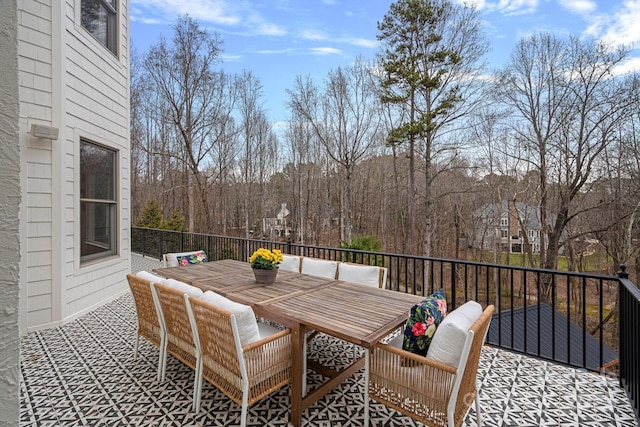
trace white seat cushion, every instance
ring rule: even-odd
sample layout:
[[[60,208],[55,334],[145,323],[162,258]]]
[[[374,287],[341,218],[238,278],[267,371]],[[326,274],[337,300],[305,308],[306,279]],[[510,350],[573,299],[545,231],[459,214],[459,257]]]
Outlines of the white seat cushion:
[[[158,276],[155,275],[146,271],[139,271],[141,272],[135,273],[135,276],[142,278],[149,281],[153,283],[163,283],[166,279],[162,277]]]
[[[379,267],[375,266],[358,265],[343,263],[338,264],[338,278],[339,280],[357,283],[374,287],[380,287],[380,271]]]
[[[289,255],[283,254],[284,261],[279,264],[279,270],[286,271],[296,272],[300,272],[300,256]]]
[[[234,314],[236,318],[241,344],[243,347],[253,342],[258,341],[261,337],[257,322],[253,310],[250,306],[234,302],[223,296],[211,291],[206,291],[201,298],[211,304],[224,309]]]
[[[168,286],[181,291],[189,295],[201,298],[204,295],[201,289],[183,282],[173,279],[164,279],[162,283]]]
[[[197,250],[199,251],[184,252],[178,253],[170,253],[164,254],[164,258],[166,265],[166,267],[178,267],[179,265],[178,257],[180,257],[192,255],[197,254],[204,251],[200,250]]]
[[[302,262],[301,273],[319,277],[330,278],[335,279],[336,275],[338,262],[336,261],[325,260],[321,260],[303,257]]]
[[[263,339],[279,333],[281,330],[275,327],[263,322],[257,322],[258,329],[259,331],[260,339]]]
[[[441,362],[454,367],[458,366],[468,331],[482,313],[482,308],[480,304],[474,301],[469,301],[447,315],[437,328],[428,350],[427,357]]]

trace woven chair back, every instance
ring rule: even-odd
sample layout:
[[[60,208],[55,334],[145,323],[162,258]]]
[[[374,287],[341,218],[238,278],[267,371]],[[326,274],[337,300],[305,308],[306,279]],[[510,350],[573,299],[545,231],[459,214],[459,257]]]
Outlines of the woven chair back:
[[[127,274],[127,280],[134,300],[138,325],[138,334],[146,339],[156,346],[160,347],[160,327],[156,309],[153,300],[151,289],[151,282],[147,280],[131,274]]]
[[[185,364],[195,370],[196,361],[194,340],[184,298],[184,292],[162,284],[154,283],[160,306],[162,313],[163,321],[167,338],[167,352],[180,360]]]
[[[242,374],[236,345],[233,333],[231,319],[233,313],[191,296],[190,301],[197,329],[201,355],[203,363],[203,377],[220,389],[230,398],[238,404],[242,404]]]

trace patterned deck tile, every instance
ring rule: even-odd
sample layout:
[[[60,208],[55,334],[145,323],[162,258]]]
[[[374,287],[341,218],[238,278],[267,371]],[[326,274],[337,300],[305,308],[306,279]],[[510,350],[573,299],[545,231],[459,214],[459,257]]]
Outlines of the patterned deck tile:
[[[203,385],[201,410],[196,414],[192,409],[194,372],[173,358],[169,357],[166,380],[162,383],[156,382],[158,349],[144,340],[140,341],[138,359],[134,358],[136,320],[132,299],[126,295],[62,327],[30,333],[21,342],[21,426],[226,426],[239,424],[240,407],[206,381]],[[484,425],[490,427],[519,426],[571,426],[638,427],[624,391],[618,385],[616,379],[579,371],[486,346],[483,351],[478,377],[482,385],[480,399]],[[361,370],[303,413],[303,426],[361,426],[363,422],[363,374]],[[285,427],[289,417],[289,386],[250,407],[247,425],[254,427]],[[352,346],[320,333],[310,344],[309,355],[317,360],[343,366],[352,358]],[[371,425],[390,427],[421,425],[380,404],[371,401]],[[473,407],[463,423],[468,427],[477,426]],[[311,371],[308,379],[311,387],[322,379]]]

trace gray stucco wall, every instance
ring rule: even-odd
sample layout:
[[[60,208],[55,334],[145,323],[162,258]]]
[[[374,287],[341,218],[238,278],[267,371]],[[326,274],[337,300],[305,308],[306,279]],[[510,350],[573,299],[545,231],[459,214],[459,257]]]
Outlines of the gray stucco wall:
[[[1,0],[0,5],[0,75],[0,170],[0,426],[18,426],[19,422],[19,310],[19,273],[20,250],[19,229],[19,211],[21,195],[20,183],[19,110],[18,89],[17,0]]]

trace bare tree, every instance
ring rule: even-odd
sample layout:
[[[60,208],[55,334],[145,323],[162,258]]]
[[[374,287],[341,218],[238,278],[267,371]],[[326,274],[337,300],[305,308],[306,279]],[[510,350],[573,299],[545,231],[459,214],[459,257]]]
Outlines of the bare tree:
[[[310,78],[304,80],[298,76],[293,90],[287,90],[289,97],[289,105],[296,115],[303,118],[325,150],[330,159],[341,168],[343,181],[339,186],[341,218],[340,239],[344,241],[351,241],[352,193],[352,180],[355,165],[366,156],[375,139],[380,126],[376,94],[370,78],[370,69],[368,64],[359,58],[351,67],[328,71],[323,90],[313,84]]]
[[[259,80],[249,71],[244,71],[241,75],[237,76],[235,85],[237,89],[238,99],[237,107],[239,112],[241,127],[239,134],[243,142],[243,149],[239,163],[242,174],[243,190],[240,204],[243,213],[245,237],[249,237],[251,229],[251,217],[261,214],[264,218],[266,213],[261,209],[252,211],[251,202],[257,203],[260,208],[267,206],[270,200],[269,193],[263,188],[268,177],[275,173],[275,163],[277,159],[277,140],[269,122],[262,102],[262,86]],[[272,202],[271,207],[275,206]]]
[[[617,127],[631,116],[633,101],[633,80],[613,75],[616,68],[625,58],[629,50],[622,47],[612,47],[598,42],[571,37],[566,40],[547,34],[540,34],[521,39],[512,54],[510,63],[500,74],[495,87],[496,97],[510,107],[517,137],[524,145],[523,158],[539,175],[539,207],[546,246],[542,245],[540,256],[541,267],[555,270],[559,253],[569,222],[583,211],[576,209],[583,190],[590,182],[595,164],[615,140]],[[543,298],[549,298],[550,284],[544,282]]]
[[[606,250],[607,255],[613,259],[614,268],[618,268],[620,264],[630,264],[637,278],[640,255],[640,188],[638,184],[640,180],[640,139],[636,134],[636,129],[639,125],[640,115],[635,107],[635,112],[630,120],[625,123],[619,130],[619,135],[614,145],[604,153],[604,160],[601,166],[602,179],[594,187],[594,195],[597,199],[598,206],[593,215],[589,216],[591,229],[595,230],[594,234]]]
[[[185,167],[187,179],[188,209],[188,224],[190,230],[196,230],[196,195],[198,196],[205,227],[211,224],[211,210],[208,205],[207,190],[207,178],[201,168],[202,163],[210,154],[216,141],[220,136],[228,133],[226,127],[230,120],[233,103],[233,97],[226,75],[213,68],[220,62],[221,40],[217,34],[211,35],[188,16],[181,16],[174,27],[174,33],[171,46],[162,37],[158,44],[151,47],[144,61],[144,67],[153,84],[150,88],[156,92],[161,105],[166,105],[165,114],[161,119],[170,123],[174,130],[175,141],[179,143],[179,149],[168,154],[176,157]]]

